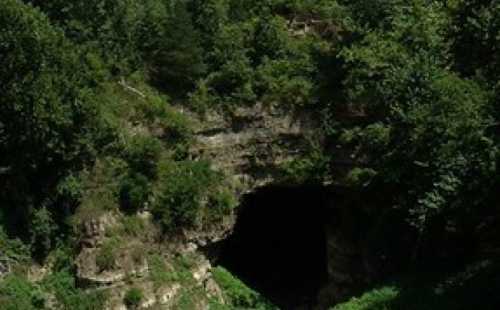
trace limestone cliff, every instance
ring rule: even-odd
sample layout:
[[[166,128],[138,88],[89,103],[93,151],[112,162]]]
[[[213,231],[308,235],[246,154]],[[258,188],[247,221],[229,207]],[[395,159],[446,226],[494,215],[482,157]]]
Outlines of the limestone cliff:
[[[143,234],[120,240],[116,266],[110,271],[100,271],[96,263],[105,243],[113,239],[109,232],[119,228],[120,215],[108,215],[81,225],[82,234],[80,255],[77,260],[77,274],[81,285],[111,291],[110,309],[122,309],[123,292],[133,286],[142,288],[147,296],[140,307],[145,308],[155,305],[168,309],[172,306],[186,288],[193,289],[205,296],[216,296],[221,301],[219,289],[211,276],[211,264],[202,251],[225,239],[232,233],[238,214],[237,210],[213,226],[183,231],[181,235],[164,240],[151,222],[151,214],[146,210],[141,217],[145,223]],[[247,194],[256,192],[265,187],[283,185],[286,181],[282,170],[283,164],[307,155],[313,146],[326,148],[319,125],[308,111],[290,111],[277,107],[256,104],[251,106],[237,108],[231,111],[219,112],[213,111],[201,117],[188,111],[180,111],[195,123],[194,142],[189,152],[191,158],[210,161],[215,169],[225,174],[228,186],[242,202]],[[372,278],[372,255],[366,251],[366,242],[356,229],[354,206],[359,200],[352,200],[345,197],[359,197],[359,193],[339,192],[339,187],[324,184],[327,197],[324,224],[325,243],[328,280],[318,295],[314,307],[321,309],[343,298],[355,289]],[[141,253],[141,244],[146,244],[160,254],[167,270],[174,274],[185,268],[176,264],[176,256],[183,255],[194,257],[187,268],[188,277],[175,277],[160,285],[154,284],[151,276],[155,271],[147,257],[147,253]],[[199,298],[206,301],[196,305],[196,309],[207,309],[206,299]],[[308,268],[308,266],[297,266],[297,268]],[[286,213],[281,220],[286,221]]]
[[[305,110],[299,111],[287,111],[280,107],[268,106],[260,103],[246,107],[239,107],[228,113],[213,112],[205,115],[204,119],[198,119],[199,126],[195,132],[196,142],[192,150],[193,156],[210,160],[216,169],[224,171],[234,184],[238,184],[239,194],[250,192],[260,187],[281,182],[280,175],[280,168],[283,163],[307,154],[310,149],[312,143],[321,141],[317,124],[310,113]]]

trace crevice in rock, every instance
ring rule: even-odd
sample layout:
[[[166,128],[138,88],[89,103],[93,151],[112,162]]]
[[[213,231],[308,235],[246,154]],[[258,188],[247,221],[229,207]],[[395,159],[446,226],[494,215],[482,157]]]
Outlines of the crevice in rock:
[[[251,287],[262,294],[282,309],[312,308],[316,301],[317,294],[327,280],[327,261],[325,228],[326,208],[326,190],[319,186],[285,187],[272,186],[260,189],[243,197],[233,234],[217,246],[216,263],[229,270]]]

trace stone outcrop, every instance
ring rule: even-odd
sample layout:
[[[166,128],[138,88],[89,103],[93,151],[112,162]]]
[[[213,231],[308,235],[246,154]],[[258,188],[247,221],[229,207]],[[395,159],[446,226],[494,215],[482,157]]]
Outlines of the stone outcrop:
[[[212,112],[207,114],[203,120],[199,120],[199,125],[195,133],[195,145],[191,151],[194,157],[210,160],[216,169],[224,172],[231,178],[232,184],[238,184],[239,194],[247,193],[269,184],[275,184],[280,182],[281,165],[310,151],[311,143],[322,140],[318,135],[318,127],[309,113],[305,111],[286,111],[279,107],[267,106],[259,103],[249,107],[239,107],[230,113],[222,113]]]
[[[81,236],[80,239],[80,246],[83,248],[92,248],[97,246],[101,244],[104,239],[105,235],[107,229],[115,225],[116,225],[117,220],[112,214],[108,213],[101,216],[97,218],[93,218],[82,222],[79,226],[80,226],[79,231]]]
[[[138,309],[149,309],[153,308],[166,309],[172,309],[186,291],[195,288],[199,288],[206,293],[206,299],[211,297],[222,301],[222,293],[216,282],[212,278],[210,261],[196,251],[197,247],[181,254],[191,257],[188,266],[176,261],[174,254],[185,247],[181,245],[161,244],[161,242],[150,237],[149,233],[155,234],[150,214],[144,212],[139,215],[145,222],[144,234],[135,237],[121,238],[113,247],[114,268],[100,270],[97,260],[103,246],[112,239],[113,231],[120,228],[120,219],[111,212],[96,218],[80,223],[80,251],[76,259],[76,275],[79,286],[91,290],[105,290],[108,297],[106,303],[105,310],[127,310],[124,300],[126,292],[133,288],[139,289],[143,295]],[[148,243],[147,249],[151,250],[156,246],[155,253],[161,253],[165,268],[172,276],[172,280],[165,280],[161,283],[156,283],[153,279],[154,268],[149,265],[145,248],[143,243]],[[180,272],[184,273],[184,278],[179,278],[175,276]],[[196,309],[206,309],[206,305],[200,305]],[[174,243],[183,241],[174,239]]]
[[[283,164],[307,155],[313,146],[325,146],[323,137],[319,136],[318,124],[312,115],[304,111],[288,111],[278,107],[257,104],[246,107],[238,107],[230,112],[221,112],[211,111],[202,118],[189,112],[182,112],[195,122],[194,142],[189,154],[195,159],[205,159],[210,161],[215,169],[222,172],[227,176],[228,184],[239,198],[260,188],[270,185],[281,185],[286,181],[282,170]],[[332,195],[332,208],[338,211],[333,211],[325,226],[329,281],[318,297],[319,308],[341,299],[362,283],[371,279],[370,257],[363,252],[364,246],[353,231],[354,215],[349,211],[352,203],[338,203],[336,195]],[[96,287],[107,287],[116,291],[112,309],[123,309],[122,300],[126,285],[124,280],[130,275],[140,279],[139,283],[146,295],[141,308],[157,305],[167,308],[182,288],[178,283],[158,289],[151,288],[151,283],[145,279],[149,269],[146,262],[140,264],[127,261],[127,256],[120,258],[119,265],[128,267],[106,272],[98,271],[94,261],[98,250],[106,236],[106,230],[114,225],[116,221],[108,216],[82,224],[83,239],[81,243],[82,249],[77,261],[78,280]],[[228,236],[235,226],[235,215],[227,218],[222,222],[209,229],[205,228],[198,231],[187,231],[171,242],[179,245],[172,248],[181,253],[200,253],[200,249],[214,244]],[[211,266],[208,261],[202,261],[191,270],[194,281],[210,296],[223,302],[222,292],[210,275]],[[350,166],[352,162],[348,151],[344,151],[345,158],[339,166]],[[140,215],[146,221],[151,221],[151,216],[147,211]],[[346,225],[339,225],[338,221],[345,221]],[[335,149],[336,155],[344,150]]]
[[[86,248],[81,251],[76,261],[77,269],[77,277],[81,285],[93,287],[103,287],[116,285],[124,280],[128,277],[140,277],[146,275],[148,271],[148,266],[146,260],[144,259],[139,262],[137,262],[124,250],[122,254],[117,258],[116,269],[110,270],[100,271],[96,263],[96,258],[99,253],[99,248]]]
[[[195,125],[194,136],[194,142],[190,152],[193,159],[208,160],[214,169],[225,174],[228,188],[232,190],[238,198],[259,188],[269,185],[282,184],[285,180],[283,172],[283,164],[306,155],[311,151],[311,147],[322,142],[322,137],[318,135],[318,126],[311,113],[304,110],[300,111],[285,110],[281,107],[267,106],[261,103],[249,106],[240,106],[231,111],[211,111],[202,116],[186,111],[179,111],[191,119]],[[226,217],[221,223],[216,223],[209,229],[205,228],[192,231],[185,231],[183,238],[185,244],[183,251],[188,252],[211,245],[224,239],[231,233],[236,221],[235,215]]]
[[[231,113],[212,113],[207,115],[195,133],[196,143],[191,151],[194,157],[210,160],[215,168],[223,172],[229,177],[231,184],[237,184],[237,195],[241,196],[266,186],[283,184],[282,164],[305,155],[310,151],[313,144],[326,148],[326,144],[323,137],[317,136],[320,131],[312,115],[305,112],[300,113],[258,104],[250,107],[240,107]],[[329,202],[331,211],[325,225],[328,278],[328,282],[318,296],[318,309],[322,309],[350,295],[353,291],[372,280],[371,256],[364,252],[366,248],[365,241],[357,234],[356,215],[351,211],[358,208],[360,195],[351,193],[338,193],[334,189]],[[338,155],[332,163],[337,169],[339,181],[354,164],[350,150],[329,146],[328,151]],[[224,239],[232,228],[234,221],[228,223],[228,230],[222,230],[208,238],[195,238],[196,234],[190,240],[203,240],[196,245],[203,246]],[[354,202],[344,197],[357,197]],[[214,231],[197,233],[208,235]],[[193,246],[194,251],[199,247]]]
[[[143,282],[141,283],[135,283],[134,288],[139,288],[143,295],[143,297],[137,309],[171,309],[173,303],[178,296],[182,288],[181,284],[175,283],[157,288],[154,287],[153,283],[149,282]],[[107,303],[105,310],[125,310],[129,309],[123,302],[127,289],[124,287],[117,287],[108,293],[111,295]]]

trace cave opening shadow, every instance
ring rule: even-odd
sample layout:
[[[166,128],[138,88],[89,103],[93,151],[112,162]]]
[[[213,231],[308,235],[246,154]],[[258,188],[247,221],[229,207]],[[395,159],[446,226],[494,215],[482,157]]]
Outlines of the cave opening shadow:
[[[324,187],[266,187],[244,197],[233,234],[221,244],[219,255],[218,264],[229,270],[248,285],[260,293],[282,309],[293,309],[314,304],[319,291],[327,279],[325,227],[326,204]]]

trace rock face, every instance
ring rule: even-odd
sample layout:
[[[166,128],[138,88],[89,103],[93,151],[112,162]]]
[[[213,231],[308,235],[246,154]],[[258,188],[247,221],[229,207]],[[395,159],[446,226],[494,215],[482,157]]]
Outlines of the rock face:
[[[227,113],[213,113],[207,116],[205,120],[200,120],[200,126],[195,133],[196,143],[191,152],[197,158],[210,160],[216,169],[224,172],[230,179],[231,184],[237,184],[238,197],[269,185],[279,185],[284,181],[281,170],[282,164],[307,154],[311,149],[312,143],[322,147],[326,145],[322,137],[318,137],[319,125],[311,114],[288,111],[259,104],[250,107],[240,107],[227,117]],[[351,206],[356,209],[355,202],[346,200],[335,193],[329,198],[331,211],[325,224],[328,282],[318,296],[318,309],[323,309],[348,295],[356,288],[370,280],[371,276],[370,258],[363,252],[363,241],[358,238],[355,214],[351,212]],[[335,154],[339,154],[332,164],[337,167],[340,174],[353,164],[348,150],[334,149]],[[235,222],[230,222],[226,231],[219,232],[218,237],[207,238],[201,245],[209,244],[224,238],[230,231]]]
[[[119,215],[111,211],[100,216],[80,223],[80,250],[76,260],[76,276],[79,286],[91,290],[104,290],[108,296],[104,310],[123,310],[128,309],[124,302],[125,293],[132,288],[138,288],[142,294],[142,300],[136,309],[176,309],[176,304],[185,292],[196,288],[202,294],[223,301],[221,290],[212,278],[210,261],[195,249],[182,254],[182,245],[163,244],[154,238],[159,236],[151,220],[151,216],[146,211],[139,215],[144,222],[143,232],[139,235],[120,238],[118,242],[113,243],[113,267],[100,268],[97,263],[102,249],[108,242],[113,241],[113,232],[121,228]],[[160,257],[163,267],[158,267],[158,261],[151,266],[148,258],[148,250]],[[177,254],[189,255],[191,259],[181,262],[175,259]],[[206,304],[201,304],[192,309],[207,309]],[[155,274],[162,273],[160,282],[155,278]],[[182,238],[175,242],[182,243],[186,238]],[[202,302],[206,299],[198,297]],[[178,275],[182,273],[183,277]]]
[[[262,104],[257,104],[250,107],[239,107],[230,113],[220,113],[214,112],[206,116],[205,120],[200,120],[200,125],[195,134],[196,142],[192,152],[193,156],[210,160],[216,169],[223,171],[232,179],[232,184],[237,184],[240,195],[270,184],[280,183],[280,168],[283,163],[305,154],[310,150],[311,143],[322,139],[318,135],[318,127],[309,113],[288,111],[275,107],[269,107]]]
[[[98,246],[103,241],[107,229],[115,225],[116,225],[116,219],[109,214],[107,214],[98,218],[94,218],[87,221],[82,222],[80,225],[80,230],[81,236],[80,245],[84,248],[92,248]]]
[[[193,158],[209,160],[215,169],[224,173],[228,179],[228,186],[233,189],[239,198],[260,188],[270,185],[279,185],[284,184],[283,164],[308,154],[313,146],[325,146],[324,137],[318,136],[319,126],[312,115],[306,112],[288,111],[275,107],[258,104],[247,107],[239,107],[229,113],[211,112],[202,119],[189,112],[185,112],[197,125],[194,135],[195,141],[190,153]],[[323,309],[346,296],[362,283],[372,278],[371,254],[364,252],[366,245],[358,231],[356,214],[351,211],[356,209],[355,202],[339,201],[337,194],[331,196],[331,208],[325,226],[328,279],[328,283],[318,296],[318,309]],[[123,286],[128,276],[132,276],[140,280],[140,287],[147,293],[142,308],[157,305],[168,306],[182,288],[176,283],[159,290],[151,288],[151,283],[145,280],[148,272],[147,262],[129,262],[131,257],[125,256],[119,258],[121,268],[110,272],[99,272],[95,263],[97,251],[105,237],[106,230],[113,226],[116,221],[112,218],[103,217],[83,224],[82,250],[77,260],[78,279],[94,287],[116,288],[115,305],[112,309],[123,309]],[[183,236],[171,242],[178,244],[177,251],[183,253],[200,253],[199,249],[224,239],[234,228],[236,215],[232,215],[218,226],[200,231],[185,231]],[[204,260],[192,268],[191,273],[194,280],[210,296],[223,302],[221,290],[210,276],[211,264]],[[140,215],[146,221],[150,221],[150,214],[146,213]],[[351,165],[350,161],[343,160],[339,166]]]
[[[207,115],[195,133],[196,142],[192,152],[194,157],[210,160],[216,169],[224,172],[231,180],[231,184],[237,184],[237,195],[241,196],[266,186],[283,184],[282,164],[308,154],[312,145],[318,145],[335,155],[331,163],[336,172],[337,185],[342,184],[343,177],[355,164],[351,150],[328,146],[323,137],[318,136],[319,126],[312,114],[284,110],[258,104],[250,107],[241,107],[230,113],[214,113]],[[324,309],[348,296],[361,287],[370,283],[378,276],[376,271],[383,255],[375,258],[371,251],[369,241],[366,237],[372,224],[366,224],[363,228],[359,216],[369,219],[371,215],[357,213],[366,203],[362,201],[362,195],[345,188],[339,193],[334,189],[330,199],[330,204],[325,226],[328,281],[318,297],[317,309]],[[205,242],[209,243],[223,238],[231,229],[232,221],[224,233]]]
[[[126,274],[113,272],[115,273],[98,274],[95,259],[98,252],[98,248],[105,239],[106,230],[107,230],[116,225],[116,220],[110,213],[97,218],[93,218],[82,222],[79,226],[80,236],[80,252],[76,260],[77,277],[80,283],[86,285],[110,285],[124,279],[125,275]]]
[[[311,114],[305,111],[293,111],[258,103],[251,106],[240,106],[229,112],[211,111],[202,118],[190,112],[181,111],[197,124],[194,134],[194,142],[190,152],[193,159],[208,160],[215,170],[223,172],[227,180],[227,186],[240,198],[244,195],[267,185],[274,185],[284,183],[283,164],[306,155],[310,152],[312,144],[321,143],[322,137],[318,136],[318,125]],[[188,248],[195,250],[225,239],[234,227],[237,215],[233,214],[217,225],[209,229],[185,232],[184,240],[187,240]]]

